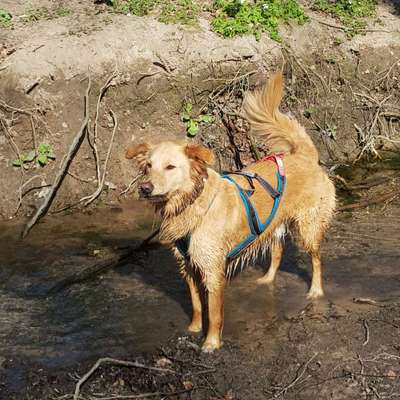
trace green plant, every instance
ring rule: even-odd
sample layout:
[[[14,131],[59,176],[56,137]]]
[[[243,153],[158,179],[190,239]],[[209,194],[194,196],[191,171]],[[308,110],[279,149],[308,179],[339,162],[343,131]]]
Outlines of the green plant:
[[[195,24],[200,8],[191,0],[177,0],[168,2],[162,5],[161,12],[159,17],[159,21],[165,23],[178,23],[182,24],[191,25]]]
[[[113,7],[115,11],[125,14],[129,13],[133,15],[139,16],[143,16],[149,14],[159,2],[161,0],[109,0],[108,3]]]
[[[366,23],[363,19],[365,17],[370,17],[375,15],[377,2],[374,0],[339,0],[335,1],[327,0],[318,0],[314,2],[314,7],[319,10],[327,13],[337,18],[342,22],[346,29],[346,33],[351,37],[365,29]]]
[[[69,8],[63,7],[59,7],[55,12],[57,17],[62,17],[69,16],[72,12]]]
[[[7,11],[4,9],[0,8],[0,27],[9,27],[11,24],[12,19],[12,15]]]
[[[181,120],[185,123],[187,135],[191,137],[196,136],[199,131],[199,127],[201,123],[207,124],[212,123],[213,117],[207,114],[202,114],[195,118],[192,116],[193,110],[193,104],[189,101],[185,103],[181,116]]]
[[[271,38],[277,41],[280,41],[278,28],[281,23],[288,22],[292,20],[300,24],[305,23],[308,19],[303,10],[296,0],[257,0],[253,1],[247,0],[216,0],[214,3],[214,9],[217,15],[212,22],[212,26],[214,31],[226,37],[231,37],[244,34],[254,34],[258,41],[262,32],[268,32]]]
[[[40,166],[44,166],[48,164],[50,160],[56,159],[51,145],[43,143],[41,143],[38,147],[36,151],[32,150],[27,153],[22,153],[19,158],[13,161],[13,166],[19,167],[23,167],[27,163],[33,162],[35,160]]]

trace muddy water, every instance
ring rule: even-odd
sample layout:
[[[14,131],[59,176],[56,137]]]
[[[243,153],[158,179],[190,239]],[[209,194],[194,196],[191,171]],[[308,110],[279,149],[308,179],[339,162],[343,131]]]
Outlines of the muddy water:
[[[189,321],[190,307],[188,292],[177,271],[175,263],[168,251],[159,246],[138,254],[135,260],[86,283],[75,285],[52,296],[46,296],[47,291],[57,282],[121,247],[138,241],[152,231],[153,215],[142,203],[131,203],[120,208],[97,211],[93,214],[69,215],[48,218],[37,226],[24,241],[19,240],[22,223],[3,223],[0,230],[0,365],[6,359],[17,359],[51,368],[65,367],[102,356],[124,357],[142,353],[159,347],[172,336],[183,333]],[[326,299],[316,304],[316,311],[330,309],[340,313],[341,309],[364,307],[353,303],[354,297],[368,297],[380,300],[397,298],[400,293],[400,236],[396,221],[400,215],[397,207],[385,213],[360,213],[337,219],[325,244],[325,279]],[[226,294],[226,312],[225,339],[247,349],[269,340],[272,348],[273,342],[268,328],[282,319],[294,317],[308,306],[305,296],[310,280],[309,259],[289,244],[274,290],[255,285],[255,279],[261,275],[262,264],[246,270],[230,284]],[[8,368],[11,385],[23,385],[23,370]]]

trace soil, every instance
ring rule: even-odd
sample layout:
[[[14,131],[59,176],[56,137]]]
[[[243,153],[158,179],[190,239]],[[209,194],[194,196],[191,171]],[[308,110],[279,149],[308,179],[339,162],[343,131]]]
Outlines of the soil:
[[[400,399],[399,297],[399,198],[351,212],[338,213],[324,243],[325,299],[310,304],[305,297],[310,281],[309,259],[289,242],[274,290],[254,284],[268,263],[261,259],[231,282],[226,293],[225,347],[209,356],[198,351],[202,338],[189,336],[184,332],[190,317],[189,296],[171,255],[155,241],[128,261],[95,277],[53,292],[58,283],[98,261],[106,260],[145,238],[157,224],[152,211],[134,199],[133,189],[121,194],[138,172],[124,157],[124,150],[131,141],[185,138],[185,127],[180,118],[185,100],[194,103],[194,116],[205,112],[214,116],[214,123],[203,126],[195,139],[215,149],[219,169],[241,168],[265,150],[261,143],[252,143],[245,122],[238,116],[243,92],[263,82],[270,72],[283,66],[287,84],[283,109],[301,120],[319,148],[322,162],[336,180],[341,204],[377,199],[392,191],[398,194],[400,161],[398,154],[400,94],[400,30],[398,2],[380,3],[377,18],[371,19],[366,33],[347,40],[342,30],[328,26],[339,22],[313,12],[310,24],[282,28],[283,46],[264,36],[257,42],[252,36],[225,40],[210,31],[206,13],[194,27],[161,24],[155,18],[114,15],[105,5],[92,2],[36,0],[31,2],[2,0],[0,6],[14,14],[14,28],[0,28],[0,116],[6,128],[0,137],[0,335],[0,399],[71,399],[76,383],[100,357],[114,357],[174,371],[157,371],[112,365],[100,366],[82,388],[80,399],[155,398],[190,399]],[[92,133],[99,90],[117,67],[118,74],[100,102],[97,144],[103,166],[113,127],[108,111],[114,110],[119,120],[102,194],[90,207],[56,212],[94,191],[97,185],[95,164],[90,143],[84,141],[47,217],[40,222],[23,242],[19,237],[26,218],[39,206],[83,118],[83,100],[89,66],[91,79],[90,113]],[[17,153],[32,150],[34,142],[51,144],[57,159],[42,168],[29,163],[25,171],[11,165]],[[348,187],[382,178],[389,180],[368,190]],[[71,15],[57,16],[59,6],[68,7]],[[47,16],[38,18],[32,10],[45,7]],[[366,155],[356,169],[352,164],[360,155]],[[376,150],[384,161],[371,157]]]
[[[145,365],[173,369],[175,374],[109,365],[102,366],[82,388],[82,398],[126,396],[153,392],[155,398],[206,399],[263,399],[267,398],[314,399],[397,398],[400,371],[398,337],[400,326],[400,309],[397,302],[400,292],[398,219],[400,215],[399,199],[364,210],[338,214],[323,247],[325,271],[324,275],[326,298],[310,304],[305,297],[310,281],[309,260],[288,241],[282,266],[273,290],[254,284],[267,264],[267,260],[260,260],[232,281],[226,292],[226,318],[223,349],[211,355],[200,353],[201,337],[190,337],[184,333],[190,317],[190,298],[170,253],[156,243],[118,267],[54,293],[49,290],[65,278],[100,260],[106,259],[149,234],[154,228],[153,213],[142,203],[128,201],[120,207],[98,209],[93,212],[46,218],[24,242],[19,239],[22,223],[12,221],[1,224],[0,289],[2,322],[0,330],[0,399],[34,399],[71,398],[77,378],[85,373],[98,358],[107,357],[139,361]],[[375,198],[382,191],[381,187],[362,192],[363,197]],[[395,176],[387,185],[395,187],[398,183]]]

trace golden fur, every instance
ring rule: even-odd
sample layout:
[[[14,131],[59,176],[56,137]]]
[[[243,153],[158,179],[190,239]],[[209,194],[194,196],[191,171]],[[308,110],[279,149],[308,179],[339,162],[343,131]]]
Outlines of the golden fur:
[[[213,158],[212,152],[201,145],[163,142],[156,145],[142,144],[130,146],[126,154],[128,158],[137,158],[151,185],[152,191],[148,198],[155,203],[162,216],[160,235],[161,241],[171,246],[180,265],[182,274],[188,283],[192,299],[193,315],[189,330],[196,333],[202,330],[202,313],[203,307],[200,294],[203,287],[208,297],[208,311],[209,327],[203,347],[204,352],[220,348],[223,323],[223,293],[226,280],[234,273],[236,268],[249,261],[261,252],[271,251],[271,262],[268,272],[257,282],[267,284],[273,283],[282,255],[282,243],[286,232],[296,230],[299,245],[311,255],[313,271],[312,281],[308,296],[313,299],[323,295],[321,274],[320,245],[335,208],[335,192],[333,184],[318,163],[318,152],[301,124],[278,111],[284,89],[282,74],[274,74],[262,91],[247,94],[243,106],[244,112],[255,135],[265,142],[272,153],[284,153],[284,162],[287,184],[278,212],[268,228],[233,262],[227,264],[226,255],[249,234],[248,223],[243,205],[236,187],[210,168]],[[255,192],[251,199],[262,221],[268,218],[274,200],[257,183]],[[276,180],[276,167],[270,160],[251,164],[246,170],[257,173],[274,185]],[[190,235],[190,245],[185,259],[176,247],[175,241]],[[247,181],[241,177],[233,177],[241,185],[247,188]]]

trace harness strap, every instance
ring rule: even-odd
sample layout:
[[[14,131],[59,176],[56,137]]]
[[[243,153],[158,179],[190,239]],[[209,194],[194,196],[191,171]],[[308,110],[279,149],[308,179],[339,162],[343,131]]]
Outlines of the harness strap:
[[[246,210],[247,217],[249,224],[250,229],[253,234],[259,235],[262,231],[258,219],[258,215],[245,190],[234,181],[231,177],[227,175],[223,175],[222,178],[227,180],[234,184],[237,188]]]
[[[262,233],[263,233],[272,221],[276,214],[286,185],[286,179],[283,162],[282,158],[284,154],[274,154],[265,157],[259,161],[273,161],[277,167],[277,186],[275,190],[267,181],[257,174],[246,171],[224,172],[221,174],[222,178],[227,180],[237,188],[245,209],[250,231],[249,235],[233,248],[227,256],[227,260],[230,261],[235,258],[243,251]],[[255,187],[253,182],[254,178],[268,193],[273,199],[273,206],[271,211],[264,223],[260,222],[258,214],[249,198],[255,192]],[[183,257],[187,257],[190,241],[190,235],[176,241],[175,245]],[[249,190],[242,188],[230,175],[237,175],[245,177],[251,189]]]

